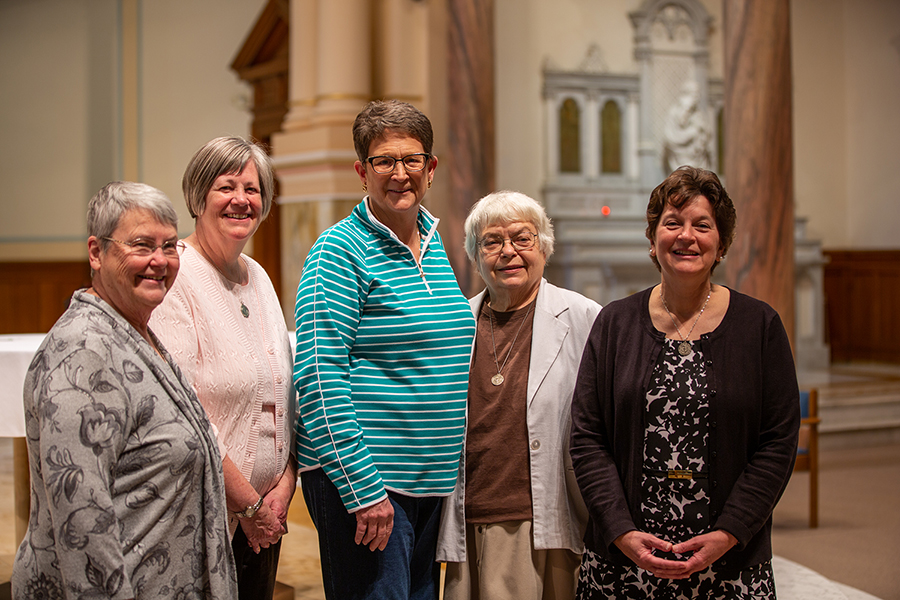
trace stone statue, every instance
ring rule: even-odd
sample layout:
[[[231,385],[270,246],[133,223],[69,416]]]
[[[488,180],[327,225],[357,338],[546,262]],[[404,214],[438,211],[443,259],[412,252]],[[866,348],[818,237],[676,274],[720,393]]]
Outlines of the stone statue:
[[[701,109],[699,88],[695,81],[689,80],[683,85],[682,92],[668,111],[664,131],[663,163],[669,173],[683,165],[689,165],[714,171],[713,156],[713,134],[712,121],[709,113]]]

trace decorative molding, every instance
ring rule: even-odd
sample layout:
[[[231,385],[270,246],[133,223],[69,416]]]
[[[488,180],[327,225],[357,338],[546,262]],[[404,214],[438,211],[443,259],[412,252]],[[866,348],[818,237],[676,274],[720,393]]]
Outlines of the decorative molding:
[[[587,73],[605,73],[609,71],[607,64],[603,58],[601,49],[598,44],[591,44],[588,49],[585,57],[579,65],[577,70]]]

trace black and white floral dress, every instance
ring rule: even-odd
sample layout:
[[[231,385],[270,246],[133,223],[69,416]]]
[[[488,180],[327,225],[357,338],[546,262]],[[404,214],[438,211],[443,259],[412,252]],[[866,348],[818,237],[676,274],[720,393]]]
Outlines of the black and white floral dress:
[[[683,542],[697,535],[710,531],[709,482],[706,470],[708,442],[709,400],[707,376],[700,344],[691,342],[692,351],[683,357],[677,352],[679,341],[666,339],[659,364],[654,369],[646,397],[646,426],[644,436],[644,471],[641,487],[643,530],[675,544]],[[741,571],[721,571],[711,567],[682,580],[661,579],[634,565],[625,567],[609,563],[593,552],[586,550],[579,579],[577,596],[578,600],[592,600],[601,598],[680,599],[707,598],[726,599],[775,598],[774,581],[770,561]],[[669,477],[669,470],[692,471],[691,479],[674,479]]]

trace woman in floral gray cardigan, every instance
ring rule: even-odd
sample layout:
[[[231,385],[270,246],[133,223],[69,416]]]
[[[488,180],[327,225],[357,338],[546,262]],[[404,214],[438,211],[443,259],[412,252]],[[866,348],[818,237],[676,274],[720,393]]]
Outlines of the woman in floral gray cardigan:
[[[12,580],[13,598],[110,598],[237,599],[236,579],[227,526],[221,459],[211,427],[197,398],[147,324],[151,312],[163,299],[178,271],[180,253],[176,213],[163,192],[142,184],[114,182],[101,189],[89,204],[88,219],[92,288],[75,292],[68,309],[50,331],[30,365],[23,392],[31,479],[31,511],[28,531],[16,555]]]

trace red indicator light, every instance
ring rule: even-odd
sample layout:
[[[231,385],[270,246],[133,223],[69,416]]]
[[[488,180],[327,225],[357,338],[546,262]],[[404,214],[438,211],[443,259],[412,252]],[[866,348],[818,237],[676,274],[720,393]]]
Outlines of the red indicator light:
[[[608,206],[604,206],[601,208],[601,212],[604,217],[608,217],[610,215],[611,211],[610,207]]]

